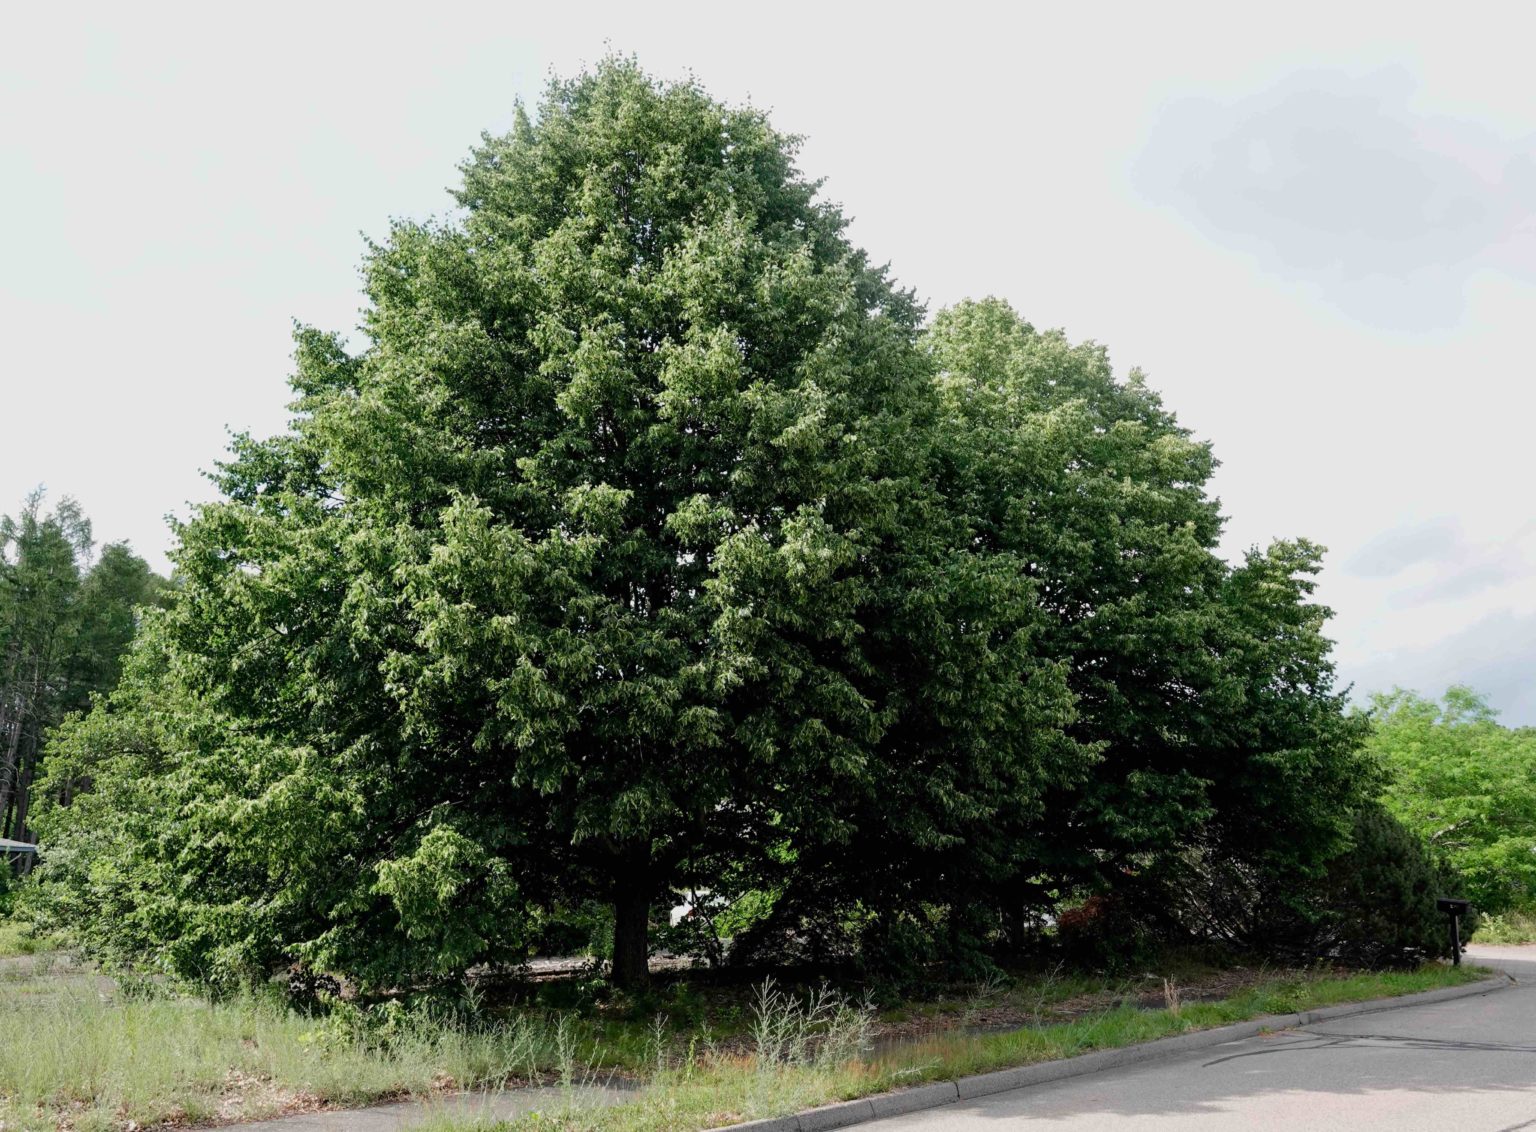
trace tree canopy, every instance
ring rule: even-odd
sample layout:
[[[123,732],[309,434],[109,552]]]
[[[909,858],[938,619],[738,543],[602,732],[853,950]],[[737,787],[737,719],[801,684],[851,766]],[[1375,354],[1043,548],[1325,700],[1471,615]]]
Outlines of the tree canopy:
[[[547,919],[585,900],[612,905],[616,978],[644,978],[649,909],[680,886],[766,893],[764,925],[781,938],[840,938],[868,952],[914,933],[957,949],[1000,937],[1072,893],[1154,874],[1197,851],[1240,853],[1263,868],[1310,876],[1344,845],[1361,786],[1357,725],[1343,717],[1311,584],[1320,549],[1283,542],[1232,569],[1215,552],[1222,519],[1205,486],[1214,462],[1137,376],[1117,381],[1102,348],[1035,331],[1002,302],[966,303],[934,319],[847,239],[845,219],[795,167],[796,145],[756,110],[721,106],[693,84],[659,84],[626,59],[551,85],[538,111],[470,155],[450,221],[396,224],[365,258],[367,305],[360,348],[313,328],[297,332],[292,427],[274,439],[239,438],[217,478],[223,494],[181,528],[175,601],[145,627],[118,693],[61,732],[55,774],[92,775],[98,791],[47,814],[55,914],[96,944],[207,978],[242,978],[295,958],[380,986],[523,957]]]

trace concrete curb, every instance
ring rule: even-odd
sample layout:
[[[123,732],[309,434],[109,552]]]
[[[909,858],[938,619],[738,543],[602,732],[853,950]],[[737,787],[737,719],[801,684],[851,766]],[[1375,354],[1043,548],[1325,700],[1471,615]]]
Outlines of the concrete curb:
[[[1143,1043],[930,1084],[807,1110],[796,1114],[725,1126],[710,1132],[816,1132],[847,1127],[890,1116],[940,1107],[963,1100],[1070,1078],[1253,1037],[1261,1032],[1283,1030],[1335,1019],[1481,995],[1516,985],[1510,977],[1503,974],[1474,983],[1284,1015],[1265,1016],[1221,1027],[1195,1031]]]

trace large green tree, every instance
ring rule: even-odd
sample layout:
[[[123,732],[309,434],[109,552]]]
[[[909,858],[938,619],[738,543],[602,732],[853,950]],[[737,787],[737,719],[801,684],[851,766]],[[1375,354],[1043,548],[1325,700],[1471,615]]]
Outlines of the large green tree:
[[[248,977],[294,958],[386,986],[524,956],[544,919],[579,901],[612,905],[616,978],[645,978],[648,912],[676,886],[757,890],[763,939],[828,939],[879,959],[975,949],[1067,896],[1175,872],[1191,861],[1242,859],[1263,876],[1314,876],[1347,842],[1353,805],[1374,789],[1355,755],[1360,727],[1343,717],[1311,584],[1320,550],[1282,542],[1232,568],[1215,552],[1222,520],[1206,486],[1214,462],[1137,376],[1117,380],[1102,349],[1035,330],[1000,302],[965,303],[922,327],[922,310],[847,240],[843,218],[794,167],[795,145],[754,110],[721,106],[692,84],[662,85],[622,59],[550,88],[538,111],[470,155],[451,222],[397,225],[366,256],[364,340],[299,331],[292,428],[270,440],[241,439],[217,478],[224,494],[181,528],[175,601],[147,624],[118,693],[63,729],[51,772],[98,788],[45,816],[52,909],[95,947],[212,979]]]
[[[794,145],[754,110],[722,107],[691,84],[659,85],[626,61],[551,86],[538,114],[478,148],[464,167],[455,222],[399,225],[367,255],[366,343],[355,352],[316,330],[299,333],[294,427],[270,442],[241,439],[219,478],[226,499],[201,509],[180,533],[178,602],[147,636],[128,688],[69,733],[66,745],[99,776],[106,751],[126,782],[115,814],[56,812],[57,879],[72,878],[82,916],[110,907],[181,970],[258,968],[291,954],[380,983],[522,955],[541,915],[562,902],[602,898],[615,910],[614,973],[624,983],[645,977],[647,911],[674,884],[714,880],[725,861],[746,868],[786,842],[808,860],[855,844],[889,849],[870,899],[914,900],[896,864],[963,843],[965,830],[1002,811],[1038,815],[1045,786],[1080,775],[1087,754],[1061,732],[1072,711],[1062,669],[1032,648],[1041,621],[1033,585],[1012,562],[975,556],[932,483],[934,387],[917,339],[921,310],[844,238],[844,220],[793,167]],[[121,866],[107,867],[98,818],[117,822]]]

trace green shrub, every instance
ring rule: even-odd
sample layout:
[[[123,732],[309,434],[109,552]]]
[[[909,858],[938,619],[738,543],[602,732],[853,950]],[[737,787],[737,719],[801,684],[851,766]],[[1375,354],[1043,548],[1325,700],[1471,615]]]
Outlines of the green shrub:
[[[1325,900],[1319,940],[1331,955],[1370,966],[1403,965],[1449,954],[1449,936],[1446,918],[1436,907],[1437,896],[1457,894],[1457,874],[1434,856],[1414,832],[1378,805],[1362,809],[1355,822],[1352,848],[1331,863],[1325,883]],[[1476,912],[1462,922],[1464,938],[1477,929]]]
[[[1176,867],[1128,887],[1140,909],[1161,909],[1163,921],[1156,929],[1165,941],[1210,940],[1291,963],[1323,958],[1374,967],[1409,965],[1449,954],[1448,925],[1436,906],[1437,896],[1459,894],[1457,874],[1433,855],[1420,838],[1377,803],[1360,807],[1353,816],[1348,846],[1330,860],[1319,874],[1310,876],[1275,867],[1265,861],[1207,848],[1187,854]],[[1476,928],[1476,913],[1462,924],[1464,939]],[[1144,912],[1142,924],[1153,918]]]

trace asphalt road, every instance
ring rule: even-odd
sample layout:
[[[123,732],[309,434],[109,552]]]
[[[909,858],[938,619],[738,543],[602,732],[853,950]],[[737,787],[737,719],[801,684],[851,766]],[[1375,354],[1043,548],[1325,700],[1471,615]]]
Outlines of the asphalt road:
[[[883,1132],[997,1132],[1018,1127],[1062,1132],[1142,1132],[1285,1129],[1312,1132],[1429,1132],[1536,1132],[1536,948],[1475,948],[1468,961],[1506,970],[1518,981],[1513,988],[1466,999],[1367,1014],[1231,1043],[1145,1064],[997,1095],[862,1126]]]

